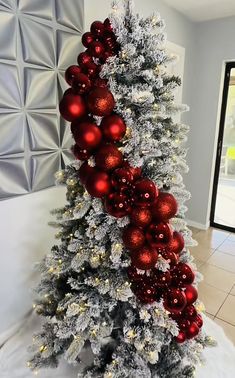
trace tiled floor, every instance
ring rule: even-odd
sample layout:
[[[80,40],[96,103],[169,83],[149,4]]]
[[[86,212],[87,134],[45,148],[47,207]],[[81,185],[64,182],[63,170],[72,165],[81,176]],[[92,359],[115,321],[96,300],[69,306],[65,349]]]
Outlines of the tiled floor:
[[[206,308],[207,315],[213,319],[222,327],[227,335],[233,342],[235,345],[235,259],[235,234],[211,228],[206,231],[199,230],[191,227],[194,239],[198,242],[199,245],[190,249],[191,253],[195,258],[198,269],[204,276],[204,281],[199,284],[199,298],[203,301]]]

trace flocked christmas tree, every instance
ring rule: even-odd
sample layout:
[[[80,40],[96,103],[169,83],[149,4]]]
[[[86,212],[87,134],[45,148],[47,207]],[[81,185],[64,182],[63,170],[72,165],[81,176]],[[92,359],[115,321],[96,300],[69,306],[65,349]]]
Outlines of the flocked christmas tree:
[[[36,312],[46,318],[41,332],[34,337],[33,356],[28,364],[32,369],[57,366],[58,359],[62,354],[69,363],[78,363],[78,377],[102,378],[192,377],[204,347],[210,342],[201,328],[203,321],[200,313],[203,307],[199,300],[196,287],[200,279],[188,248],[194,244],[184,218],[186,210],[185,201],[189,199],[189,193],[185,190],[181,174],[188,169],[185,161],[186,151],[184,147],[188,126],[175,122],[173,116],[187,107],[174,103],[174,93],[180,84],[180,78],[167,74],[167,66],[173,62],[165,48],[164,23],[158,15],[143,19],[133,13],[132,1],[125,1],[123,9],[114,4],[112,14],[103,22],[95,21],[91,26],[91,31],[84,34],[82,40],[87,50],[78,56],[78,66],[70,66],[64,75],[71,88],[66,91],[60,104],[62,117],[71,122],[71,129],[75,142],[73,149],[76,160],[65,169],[56,174],[57,184],[67,184],[67,205],[55,211],[60,230],[57,236],[62,242],[53,248],[40,265],[41,281],[37,289]],[[85,350],[94,357],[83,370],[79,367],[80,353]]]

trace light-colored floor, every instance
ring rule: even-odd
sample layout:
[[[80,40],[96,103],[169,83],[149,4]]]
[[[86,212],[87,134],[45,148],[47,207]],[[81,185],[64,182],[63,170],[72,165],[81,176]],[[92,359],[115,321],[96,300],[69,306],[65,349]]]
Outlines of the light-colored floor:
[[[231,227],[235,227],[235,199],[234,195],[235,191],[235,179],[233,178],[220,178],[218,185],[217,198],[216,202],[215,215],[215,222],[218,224],[226,225]]]
[[[191,227],[194,239],[198,241],[198,246],[194,247],[190,249],[191,253],[194,257],[199,271],[203,274],[204,280],[199,285],[199,297],[204,303],[207,315],[213,319],[222,327],[227,335],[233,342],[235,345],[235,234],[220,230],[211,228],[206,231],[199,230]]]

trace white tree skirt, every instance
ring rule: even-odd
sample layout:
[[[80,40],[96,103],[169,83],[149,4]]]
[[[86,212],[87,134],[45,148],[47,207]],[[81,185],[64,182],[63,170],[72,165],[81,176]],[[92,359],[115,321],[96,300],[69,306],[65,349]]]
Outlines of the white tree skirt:
[[[27,368],[27,357],[28,359],[27,348],[31,341],[31,336],[38,326],[38,317],[31,315],[29,319],[22,324],[19,329],[3,346],[0,350],[0,378],[31,378],[36,376]],[[219,346],[215,347],[207,348],[204,353],[206,361],[205,365],[198,367],[196,378],[235,378],[235,348],[225,335],[221,327],[219,326],[207,317],[204,317],[204,326],[207,333],[217,340]],[[44,378],[76,378],[77,368],[74,368],[62,361],[58,369],[41,370],[39,373],[39,377]],[[86,357],[84,355],[84,363]]]

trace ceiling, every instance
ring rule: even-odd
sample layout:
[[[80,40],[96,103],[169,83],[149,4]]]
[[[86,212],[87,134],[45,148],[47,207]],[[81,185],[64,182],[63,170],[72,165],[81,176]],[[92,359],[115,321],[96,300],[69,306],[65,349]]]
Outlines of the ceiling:
[[[163,0],[167,3],[190,19],[197,22],[205,21],[215,19],[231,16],[235,15],[235,0]]]

